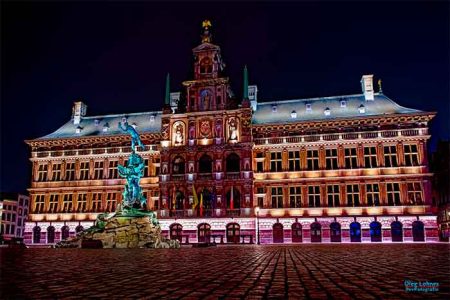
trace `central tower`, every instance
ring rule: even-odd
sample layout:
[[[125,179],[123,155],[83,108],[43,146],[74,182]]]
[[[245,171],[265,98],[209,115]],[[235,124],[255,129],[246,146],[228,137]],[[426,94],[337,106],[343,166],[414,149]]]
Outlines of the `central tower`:
[[[176,110],[171,110],[168,105],[168,98],[162,115],[161,170],[160,183],[162,212],[177,217],[203,216],[220,217],[241,215],[242,209],[252,207],[252,170],[251,153],[252,149],[251,128],[251,110],[248,99],[237,100],[231,91],[228,78],[222,76],[224,65],[219,46],[212,44],[211,22],[206,20],[203,24],[201,44],[193,49],[194,61],[194,78],[183,82],[185,91],[180,99]]]

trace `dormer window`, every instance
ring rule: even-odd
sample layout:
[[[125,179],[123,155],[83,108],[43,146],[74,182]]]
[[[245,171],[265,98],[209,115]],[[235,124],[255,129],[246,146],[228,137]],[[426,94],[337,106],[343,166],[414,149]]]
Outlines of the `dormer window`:
[[[358,109],[361,114],[365,113],[366,110],[364,105],[362,104],[361,104]]]
[[[291,118],[293,119],[297,118],[297,114],[295,110],[294,109],[291,113]]]
[[[154,123],[155,119],[155,117],[156,116],[152,115],[150,117],[150,123]]]
[[[109,124],[107,123],[103,126],[103,130],[102,128],[103,132],[107,132],[109,129]]]
[[[341,100],[340,102],[340,106],[341,108],[345,108],[347,103],[346,100]]]
[[[312,111],[312,105],[309,103],[307,103],[306,106],[306,111]]]
[[[272,112],[277,112],[277,105],[275,104],[273,105],[272,106]]]
[[[331,111],[329,107],[327,107],[324,111],[325,116],[329,116],[331,113]]]
[[[97,128],[98,124],[99,126],[100,120],[96,119],[95,118],[94,123]]]
[[[81,132],[83,128],[79,126],[76,128],[76,132],[77,134],[81,133]]]

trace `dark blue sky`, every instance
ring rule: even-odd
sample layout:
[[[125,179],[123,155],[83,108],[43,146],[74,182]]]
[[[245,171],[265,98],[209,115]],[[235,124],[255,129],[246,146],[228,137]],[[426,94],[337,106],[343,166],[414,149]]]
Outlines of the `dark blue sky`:
[[[229,4],[213,3],[131,3],[101,2],[49,3],[1,3],[1,191],[25,191],[30,181],[31,166],[28,160],[29,150],[23,141],[48,134],[70,119],[72,102],[81,98],[88,104],[88,115],[160,110],[163,99],[165,74],[170,71],[173,91],[179,90],[181,81],[190,78],[192,62],[191,49],[200,42],[201,21],[207,17],[213,24],[213,42],[220,45],[234,91],[240,96],[243,65],[248,64],[251,83],[259,85],[259,101],[359,93],[361,74],[375,74],[375,80],[382,77],[384,93],[401,105],[428,111],[438,111],[438,116],[432,124],[433,145],[436,139],[449,139],[449,4],[445,2],[385,2],[363,3],[352,2],[330,3],[233,3]]]

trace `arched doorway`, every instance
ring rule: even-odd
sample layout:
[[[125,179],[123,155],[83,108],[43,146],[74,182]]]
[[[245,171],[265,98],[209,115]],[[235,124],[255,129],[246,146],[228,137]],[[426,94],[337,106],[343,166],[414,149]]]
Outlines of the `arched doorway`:
[[[424,226],[423,222],[419,221],[415,221],[412,223],[412,227],[413,241],[423,241],[425,240],[424,233]]]
[[[330,241],[333,242],[341,242],[341,225],[337,222],[332,222],[330,225]]]
[[[350,238],[351,242],[361,242],[361,224],[357,222],[352,222],[350,225]]]
[[[227,242],[230,243],[239,243],[240,241],[240,225],[236,223],[231,223],[226,225],[226,232]]]
[[[51,226],[50,225],[47,229],[47,243],[54,243],[55,241],[55,227]]]
[[[66,240],[69,236],[70,230],[69,232],[69,227],[67,226],[63,226],[61,229],[61,240]]]
[[[403,227],[402,223],[398,221],[395,221],[391,223],[391,234],[392,242],[402,242],[403,240]]]
[[[378,221],[374,221],[370,223],[370,230],[371,242],[381,242],[382,240],[382,234],[381,227],[381,223],[377,222]]]
[[[205,223],[202,223],[198,225],[198,242],[201,243],[209,243],[210,241],[211,231],[211,227],[209,224]]]
[[[319,243],[321,242],[321,224],[317,222],[313,222],[310,227],[311,231],[311,242],[314,243],[314,242]]]
[[[273,226],[273,243],[284,243],[284,234],[283,225],[280,223],[275,223]]]
[[[232,153],[226,157],[226,172],[240,172],[240,158],[236,153]]]
[[[35,226],[33,229],[33,243],[40,243],[41,228],[39,226]]]
[[[296,223],[293,223],[291,228],[292,232],[292,242],[295,243],[302,243],[302,225],[298,222],[294,222]]]
[[[182,240],[182,225],[177,223],[173,223],[175,224],[170,225],[170,239],[177,240],[179,240],[181,244]]]

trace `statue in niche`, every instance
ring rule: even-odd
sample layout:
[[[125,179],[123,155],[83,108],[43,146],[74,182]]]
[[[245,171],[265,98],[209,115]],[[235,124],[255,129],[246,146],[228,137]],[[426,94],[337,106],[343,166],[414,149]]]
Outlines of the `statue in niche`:
[[[220,138],[221,136],[222,138],[222,124],[221,120],[217,120],[216,122],[215,131],[216,137]]]
[[[229,122],[229,140],[232,141],[237,141],[238,137],[238,133],[237,124],[236,120],[233,117]]]
[[[183,143],[183,129],[181,124],[178,124],[175,128],[175,137],[174,139],[175,145],[182,145]]]
[[[195,126],[192,122],[190,125],[189,132],[189,139],[194,139],[195,135]]]
[[[202,110],[209,110],[210,106],[210,98],[211,98],[210,94],[207,90],[203,90],[201,93],[201,98]]]

